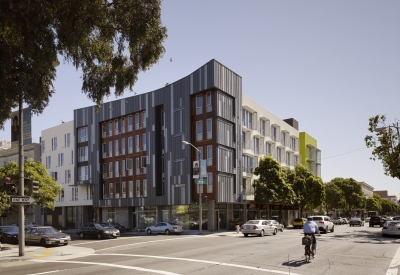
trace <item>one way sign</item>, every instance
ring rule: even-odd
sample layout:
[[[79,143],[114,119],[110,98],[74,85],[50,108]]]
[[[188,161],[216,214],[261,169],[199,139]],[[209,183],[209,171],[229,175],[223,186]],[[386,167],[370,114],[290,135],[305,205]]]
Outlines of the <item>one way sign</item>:
[[[10,204],[17,205],[29,205],[36,201],[36,200],[29,196],[10,196]]]

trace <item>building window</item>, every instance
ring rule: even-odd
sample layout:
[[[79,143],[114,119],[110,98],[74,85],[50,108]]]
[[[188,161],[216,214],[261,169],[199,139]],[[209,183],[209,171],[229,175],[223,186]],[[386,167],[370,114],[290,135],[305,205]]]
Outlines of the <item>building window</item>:
[[[68,183],[70,183],[71,179],[71,170],[65,170],[65,181],[66,185]]]
[[[147,179],[143,179],[143,197],[147,197]]]
[[[103,158],[107,158],[107,152],[106,143],[103,143],[102,146],[102,156]]]
[[[124,137],[121,141],[121,154],[124,155],[125,155],[125,144],[126,146],[125,142],[125,138]]]
[[[113,127],[112,121],[109,121],[109,130],[108,128],[109,132],[109,137],[113,136],[112,135]]]
[[[55,138],[52,138],[52,151],[57,150],[57,137],[53,137]]]
[[[207,139],[211,139],[212,137],[212,119],[207,119]]]
[[[126,182],[122,182],[122,196],[120,197],[125,198],[126,198]]]
[[[109,164],[109,178],[113,178],[113,164],[111,161]]]
[[[120,194],[120,186],[119,182],[116,182],[115,185],[115,198],[118,199]]]
[[[108,199],[108,185],[109,184],[105,183],[103,185],[103,199]]]
[[[248,173],[253,173],[253,167],[254,169],[253,161],[254,161],[253,157],[248,156],[244,155],[243,157],[242,155],[242,162],[243,172]]]
[[[282,131],[281,134],[281,144],[284,146],[286,146],[286,133]]]
[[[103,163],[103,171],[102,169],[103,175],[103,179],[107,179],[107,164]]]
[[[282,158],[281,155],[282,149],[278,147],[277,150],[277,160],[278,162],[282,162]]]
[[[88,140],[88,138],[87,127],[83,127],[78,129],[78,142],[84,142]]]
[[[201,161],[199,160],[205,159],[205,157],[203,153],[203,147],[197,147],[200,153],[200,159],[198,159],[198,153],[197,155],[196,159],[197,157],[197,160]]]
[[[78,181],[83,181],[88,180],[88,166],[82,166],[78,167]]]
[[[114,187],[113,183],[109,183],[109,198],[112,199],[114,198]]]
[[[121,173],[123,177],[126,176],[126,160],[122,160],[121,163]]]
[[[115,177],[118,178],[119,176],[119,161],[115,161]]]
[[[41,144],[41,153],[44,154],[45,152],[45,141],[42,141]]]
[[[286,165],[290,166],[291,164],[291,159],[290,152],[286,152]]]
[[[127,159],[126,162],[126,168],[128,171],[128,176],[132,176],[133,174],[133,159],[129,158],[131,159]]]
[[[136,152],[140,152],[140,140],[139,135],[136,135],[135,138]]]
[[[59,154],[58,155],[58,167],[62,167],[64,164],[64,155],[65,154],[61,153]]]
[[[78,158],[79,162],[88,161],[88,146],[83,146],[85,147],[79,147],[78,150]]]
[[[51,167],[51,156],[46,156],[46,169],[50,169]],[[18,161],[16,160],[15,160],[16,162]]]
[[[128,154],[134,153],[133,152],[133,139],[134,138],[130,137],[128,139]]]
[[[136,158],[135,160],[136,166],[136,175],[140,175],[141,174],[140,171],[140,158]]]
[[[196,115],[202,114],[203,97],[202,95],[198,95],[197,97],[196,95]]]
[[[196,124],[196,141],[204,140],[203,139],[203,122],[201,121],[197,121]]]
[[[262,119],[260,119],[260,134],[263,136],[265,136],[265,121]]]
[[[115,141],[115,156],[119,156],[119,140],[115,140],[114,143]]]
[[[147,158],[146,156],[142,156],[141,158],[142,162],[141,160],[142,168],[142,172],[143,174],[147,174]]]
[[[57,173],[58,172],[50,172],[51,177],[56,181],[58,180]]]
[[[242,122],[243,126],[244,126],[249,129],[253,129],[252,126],[253,114],[247,110],[243,109],[242,112]]]
[[[106,138],[107,137],[106,132],[106,123],[102,123],[102,131],[101,129],[102,133],[102,138]]]
[[[136,180],[136,197],[140,197],[140,180]]]
[[[125,119],[123,116],[121,119],[121,132],[124,133],[125,133]]]
[[[74,164],[74,153],[75,152],[71,151],[71,164]]]
[[[136,130],[140,128],[140,117],[139,113],[136,113],[135,116],[135,128]]]
[[[298,155],[294,156],[295,166],[298,162],[298,156],[296,156]]]
[[[254,148],[254,152],[255,154],[259,154],[259,139],[257,137],[253,137]]]
[[[64,135],[64,143],[65,141],[64,147],[66,148],[70,146],[70,133],[68,133]]]
[[[112,157],[113,155],[113,142],[111,141],[109,141],[109,153],[108,157]]]
[[[271,126],[271,138],[273,141],[277,141],[277,128],[273,126]]]
[[[129,196],[128,194],[129,198],[133,198],[133,181],[129,181],[128,184],[128,188]]]
[[[142,114],[142,128],[146,128],[146,111],[143,111]]]
[[[290,147],[292,151],[296,151],[296,139],[292,137],[290,139]]]
[[[132,115],[131,115],[129,116],[128,117],[128,130],[129,132],[132,131],[132,126],[133,120],[132,119]]]
[[[207,105],[206,110],[207,112],[211,112],[212,110],[212,105],[211,96],[211,92],[207,92],[206,97],[206,105],[207,103],[206,107]]]
[[[211,173],[207,173],[207,193],[213,193],[213,174]]]
[[[114,122],[114,134],[117,135],[118,135],[119,131],[118,119],[117,118]]]
[[[266,145],[266,149],[265,154],[268,155],[272,155],[271,145],[272,144],[267,142]]]
[[[143,134],[142,139],[142,145],[143,151],[146,151],[147,150],[146,145],[147,144],[146,139],[146,134],[147,133]]]
[[[212,154],[213,150],[212,152],[212,146],[210,145],[211,146],[207,146],[207,166],[211,166],[212,164],[212,156],[213,158]]]
[[[245,132],[242,132],[242,149],[247,149],[246,144],[247,141],[246,134]]]
[[[87,194],[87,198],[86,199],[88,200],[92,200],[92,195],[93,191],[92,190],[92,186],[87,186],[87,190],[86,188]]]

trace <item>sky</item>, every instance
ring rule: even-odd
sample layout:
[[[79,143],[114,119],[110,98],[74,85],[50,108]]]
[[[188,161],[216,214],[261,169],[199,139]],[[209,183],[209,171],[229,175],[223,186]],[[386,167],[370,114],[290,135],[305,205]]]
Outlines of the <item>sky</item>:
[[[400,180],[385,176],[381,162],[370,160],[372,150],[366,147],[364,139],[368,132],[369,117],[384,113],[390,122],[400,118],[400,15],[400,1],[391,0],[383,1],[334,1],[208,0],[164,1],[162,3],[162,24],[168,29],[168,37],[164,44],[166,51],[163,57],[147,71],[139,74],[139,79],[133,89],[137,94],[150,92],[185,77],[209,61],[215,59],[242,77],[242,88],[244,93],[281,119],[294,118],[299,122],[299,130],[306,132],[318,140],[318,147],[322,152],[322,181],[327,182],[336,177],[353,178],[373,186],[375,190],[388,190],[389,195],[400,196]],[[81,71],[60,60],[54,85],[56,92],[51,99],[49,105],[41,115],[32,117],[33,142],[39,142],[41,131],[73,119],[73,109],[94,105],[81,90]],[[10,140],[10,120],[5,126],[5,131],[0,131],[0,140]],[[132,92],[127,91],[123,97],[133,96]],[[104,101],[116,100],[113,95]]]

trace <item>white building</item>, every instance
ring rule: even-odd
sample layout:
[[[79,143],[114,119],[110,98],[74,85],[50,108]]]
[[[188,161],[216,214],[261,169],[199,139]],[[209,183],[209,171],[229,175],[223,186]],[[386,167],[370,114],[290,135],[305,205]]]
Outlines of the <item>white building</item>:
[[[83,161],[88,158],[88,152],[84,150],[78,153],[74,151],[75,138],[74,131],[74,122],[70,121],[42,131],[41,134],[41,143],[42,163],[45,165],[48,172],[57,182],[61,186],[62,190],[57,199],[56,203],[56,207],[54,211],[47,209],[45,210],[44,217],[42,224],[47,225],[51,225],[57,228],[75,228],[79,226],[84,222],[87,222],[88,215],[92,209],[93,200],[92,199],[92,185],[81,185],[82,182],[77,180],[75,174],[75,164],[77,157]]]

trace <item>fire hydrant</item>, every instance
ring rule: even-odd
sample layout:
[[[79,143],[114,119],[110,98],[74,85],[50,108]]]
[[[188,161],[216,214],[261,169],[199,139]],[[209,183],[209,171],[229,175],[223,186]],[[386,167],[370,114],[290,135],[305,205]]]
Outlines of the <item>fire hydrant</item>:
[[[240,233],[240,226],[238,225],[236,225],[236,233]]]

